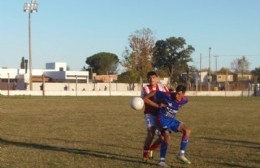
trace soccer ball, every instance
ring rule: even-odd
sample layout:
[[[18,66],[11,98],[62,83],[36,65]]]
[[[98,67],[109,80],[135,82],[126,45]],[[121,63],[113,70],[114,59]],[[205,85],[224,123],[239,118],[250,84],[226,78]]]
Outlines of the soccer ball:
[[[132,109],[137,110],[142,110],[144,106],[144,102],[142,98],[140,97],[133,97],[130,102],[130,105]]]

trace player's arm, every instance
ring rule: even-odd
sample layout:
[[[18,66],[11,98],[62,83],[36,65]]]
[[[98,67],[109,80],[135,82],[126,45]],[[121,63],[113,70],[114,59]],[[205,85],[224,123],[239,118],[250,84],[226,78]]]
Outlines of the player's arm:
[[[149,105],[153,107],[158,108],[162,107],[162,104],[161,103],[159,104],[151,100],[151,98],[155,96],[156,95],[156,91],[153,91],[143,97],[144,102]]]
[[[157,91],[153,91],[143,97],[144,102],[149,105],[156,108],[159,108],[159,105],[155,102],[150,99],[155,96],[156,92]]]

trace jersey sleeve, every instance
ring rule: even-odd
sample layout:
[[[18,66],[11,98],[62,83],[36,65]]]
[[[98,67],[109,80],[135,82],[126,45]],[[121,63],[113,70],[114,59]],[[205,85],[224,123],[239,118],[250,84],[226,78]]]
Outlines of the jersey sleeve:
[[[163,92],[161,91],[156,91],[155,96],[154,96],[157,101],[161,100],[163,97]]]
[[[147,90],[147,86],[146,86],[142,88],[141,93],[141,97],[143,98],[148,94]]]
[[[186,97],[185,96],[181,102],[181,105],[184,105],[188,103],[188,98]]]
[[[165,92],[169,92],[169,91],[168,87],[164,85],[164,88]]]
[[[156,91],[156,93],[154,97],[157,103],[158,102],[168,104],[167,102],[169,101],[167,101],[168,99],[167,93],[166,93],[162,91]]]

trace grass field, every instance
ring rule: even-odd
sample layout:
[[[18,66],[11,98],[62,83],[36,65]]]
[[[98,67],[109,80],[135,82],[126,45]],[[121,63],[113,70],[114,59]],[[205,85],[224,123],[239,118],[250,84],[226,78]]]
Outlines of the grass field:
[[[155,152],[155,159],[150,161],[146,164],[142,162],[142,150],[145,133],[143,115],[143,111],[133,111],[129,106],[130,97],[0,97],[0,167],[7,168],[50,168],[54,167],[61,168],[111,168],[118,167],[145,168],[149,167],[153,168],[157,167],[158,157],[158,152]],[[187,151],[187,157],[191,160],[192,164],[188,166],[180,163],[175,157],[179,147],[180,134],[172,134],[171,145],[168,150],[167,161],[172,167],[209,168],[255,168],[260,167],[260,97],[190,97],[190,102],[178,115],[179,119],[192,129],[191,139]]]

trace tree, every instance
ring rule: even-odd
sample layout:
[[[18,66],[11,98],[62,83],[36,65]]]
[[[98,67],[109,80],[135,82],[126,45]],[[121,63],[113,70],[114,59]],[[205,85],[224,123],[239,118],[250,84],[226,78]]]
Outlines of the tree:
[[[118,76],[118,80],[116,81],[123,83],[128,83],[129,85],[129,90],[134,90],[134,83],[138,82],[139,78],[140,77],[136,74],[138,73],[134,73],[130,71],[126,71],[128,72],[124,72]]]
[[[191,88],[192,84],[196,84],[196,75],[198,71],[196,68],[197,67],[192,66],[188,66],[186,69],[187,77],[186,84],[187,90],[191,90]]]
[[[189,45],[185,48],[186,43],[184,38],[180,37],[176,38],[175,37],[171,37],[165,40],[160,40],[155,43],[155,47],[153,55],[153,67],[159,69],[165,69],[170,77],[171,86],[174,82],[179,82],[179,74],[189,71],[188,70],[189,67],[187,63],[192,61],[191,54],[196,50],[190,45]]]
[[[129,41],[130,49],[126,49],[124,53],[124,59],[122,62],[122,66],[124,66],[128,72],[136,75],[131,75],[134,76],[139,76],[140,78],[140,82],[142,85],[142,79],[146,77],[147,72],[151,70],[152,68],[152,64],[151,59],[152,61],[152,55],[154,47],[154,39],[152,31],[148,28],[144,28],[140,30],[137,30],[136,32],[129,36]]]
[[[25,64],[25,60],[23,56],[21,60],[20,67],[21,69],[25,69],[26,65]]]
[[[114,54],[105,52],[101,52],[96,54],[95,54],[91,56],[86,59],[86,64],[90,65],[88,66],[92,68],[93,68],[93,72],[95,72],[100,75],[110,73],[110,74],[118,72],[117,71],[117,70],[119,62],[118,56]]]
[[[84,65],[81,69],[81,71],[88,71],[89,69],[90,68],[86,68]]]
[[[231,73],[230,69],[223,67],[218,71],[218,73],[223,74]]]
[[[245,56],[242,56],[242,58],[238,58],[234,60],[231,64],[231,69],[236,73],[241,73],[243,74],[245,72],[249,72],[249,63]]]
[[[256,68],[254,68],[256,69],[250,72],[254,75],[255,81],[259,83],[260,81],[260,67]]]

